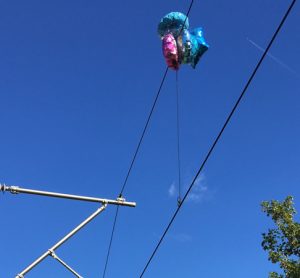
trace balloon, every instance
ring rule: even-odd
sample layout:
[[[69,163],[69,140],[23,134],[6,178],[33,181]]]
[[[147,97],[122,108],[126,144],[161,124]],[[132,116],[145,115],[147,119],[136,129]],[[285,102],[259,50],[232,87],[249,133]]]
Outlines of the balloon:
[[[185,64],[191,64],[193,60],[193,57],[196,55],[197,51],[198,43],[194,36],[190,34],[191,33],[187,30],[184,30],[181,36],[177,39],[181,48],[181,50],[179,51],[181,55],[181,62]]]
[[[163,37],[162,44],[163,55],[164,55],[167,65],[171,68],[175,70],[177,70],[179,67],[178,51],[176,41],[173,35],[172,34],[168,34]]]
[[[181,30],[184,30],[189,28],[189,24],[187,16],[185,14],[178,12],[171,12],[163,17],[160,22],[158,26],[158,33],[162,39],[165,35],[171,33],[176,39],[180,34]]]
[[[193,56],[191,64],[192,67],[195,68],[201,57],[208,49],[209,47],[205,40],[203,36],[203,31],[201,27],[194,29],[191,33],[191,34],[195,39],[197,42],[197,48],[196,52]]]
[[[158,32],[162,40],[163,55],[164,55],[167,65],[174,70],[178,70],[181,64],[190,64],[194,69],[201,58],[201,56],[205,53],[209,47],[204,38],[202,28],[196,28],[190,32],[188,30],[189,26],[189,22],[187,16],[182,13],[178,12],[171,12],[162,18],[158,26]]]
[[[209,47],[205,41],[204,37],[203,36],[203,29],[200,27],[196,28],[190,33],[195,36],[199,44],[204,45],[202,46],[206,46],[207,49]]]
[[[183,31],[181,37],[180,35],[177,39],[178,52],[180,56],[179,61],[184,64],[189,64],[194,68],[195,68],[201,57],[208,48],[208,45],[207,45],[203,36],[203,32],[202,28],[197,28],[190,32],[187,30]]]

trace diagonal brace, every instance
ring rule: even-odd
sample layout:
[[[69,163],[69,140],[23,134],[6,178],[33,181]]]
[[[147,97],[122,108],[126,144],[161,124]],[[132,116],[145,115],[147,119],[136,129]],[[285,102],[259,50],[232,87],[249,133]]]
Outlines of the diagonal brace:
[[[52,253],[64,243],[79,231],[96,217],[106,208],[107,204],[105,204],[99,208],[92,214],[82,222],[64,237],[54,245],[37,259],[31,264],[16,276],[16,278],[24,278],[25,273],[26,274],[40,263]]]
[[[78,278],[84,278],[81,276],[72,268],[65,262],[59,257],[57,255],[53,250],[48,250],[50,251],[50,255],[61,264],[72,273]]]

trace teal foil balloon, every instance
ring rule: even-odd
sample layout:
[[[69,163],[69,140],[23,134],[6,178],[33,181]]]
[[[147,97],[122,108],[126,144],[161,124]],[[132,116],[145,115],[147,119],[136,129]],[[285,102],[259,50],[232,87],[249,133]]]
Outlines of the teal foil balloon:
[[[161,38],[161,39],[167,34],[172,34],[176,39],[180,34],[181,30],[185,30],[189,28],[189,22],[187,17],[185,14],[178,12],[171,12],[164,16],[161,20],[158,26],[158,33]]]
[[[191,65],[194,69],[195,68],[201,57],[204,53],[208,50],[209,46],[206,42],[203,35],[203,29],[199,27],[199,28],[194,29],[191,33],[191,35],[197,42],[196,52],[192,55],[192,58]]]
[[[185,64],[192,64],[193,62],[193,56],[194,58],[197,54],[198,48],[198,43],[196,39],[188,30],[184,30],[181,36],[178,37],[178,47],[181,49],[178,51],[180,54],[180,61]]]
[[[181,36],[178,37],[177,42],[179,56],[179,60],[184,64],[189,64],[194,68],[195,68],[201,57],[206,51],[209,47],[206,42],[203,36],[203,32],[202,28],[197,28],[190,32],[188,30],[184,30]]]

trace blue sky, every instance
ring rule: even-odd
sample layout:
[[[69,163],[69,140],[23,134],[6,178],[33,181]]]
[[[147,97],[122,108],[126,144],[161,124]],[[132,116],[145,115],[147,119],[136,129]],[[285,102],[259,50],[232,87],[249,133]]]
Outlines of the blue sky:
[[[116,1],[112,2],[90,1],[1,1],[0,6],[0,102],[1,142],[0,179],[2,183],[37,189],[110,198],[114,199],[118,195],[156,92],[166,67],[161,52],[161,43],[156,33],[157,24],[162,16],[171,11],[186,11],[189,3],[181,1]],[[272,55],[289,67],[292,72],[270,56],[266,58],[240,106],[206,166],[192,197],[185,203],[168,235],[144,277],[267,277],[267,272],[277,268],[269,263],[260,245],[261,235],[272,224],[260,210],[260,202],[264,200],[282,199],[289,195],[295,196],[296,208],[300,209],[300,152],[299,143],[300,97],[299,93],[300,77],[300,36],[299,29],[300,7],[297,3],[270,51]],[[264,49],[288,6],[287,1],[256,0],[212,1],[196,1],[189,16],[191,27],[203,26],[210,48],[195,69],[183,65],[178,74],[181,98],[182,173],[185,189],[189,185],[208,149],[262,53],[249,39]],[[138,207],[121,209],[107,277],[138,277],[176,207],[176,197],[169,193],[177,177],[176,151],[175,74],[170,71],[125,192],[126,200],[138,202]],[[7,193],[1,196],[1,224],[0,277],[13,277],[97,208],[97,204],[92,204],[24,195],[13,196]],[[101,277],[115,209],[111,205],[98,218],[56,252],[85,277]],[[27,277],[74,277],[60,265],[49,257],[30,273]]]

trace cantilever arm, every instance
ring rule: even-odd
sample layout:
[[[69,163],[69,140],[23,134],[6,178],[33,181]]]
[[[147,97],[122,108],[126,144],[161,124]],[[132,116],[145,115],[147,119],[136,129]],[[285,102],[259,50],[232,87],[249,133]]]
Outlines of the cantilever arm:
[[[133,202],[128,202],[123,198],[118,198],[115,200],[92,197],[76,195],[67,194],[52,192],[36,190],[29,189],[23,188],[16,186],[7,186],[3,184],[2,186],[0,183],[0,191],[4,191],[3,192],[7,191],[13,194],[23,193],[28,194],[44,196],[52,197],[69,199],[83,201],[91,202],[95,202],[105,204],[110,204],[124,206],[135,207],[137,203]]]
[[[85,226],[104,210],[108,204],[118,205],[123,206],[135,207],[137,203],[133,202],[128,202],[121,196],[115,200],[98,198],[85,196],[67,194],[52,192],[36,190],[29,189],[23,188],[16,186],[7,186],[3,184],[0,184],[0,192],[9,192],[13,194],[23,193],[28,194],[60,198],[83,201],[100,203],[103,205],[94,212],[94,213],[87,218],[69,233],[44,253],[37,259],[31,264],[16,276],[16,278],[24,278],[25,274],[26,274],[45,259],[49,256],[51,256],[64,266],[70,271],[78,277],[82,277],[78,273],[69,266],[53,252],[58,248],[80,230]]]

